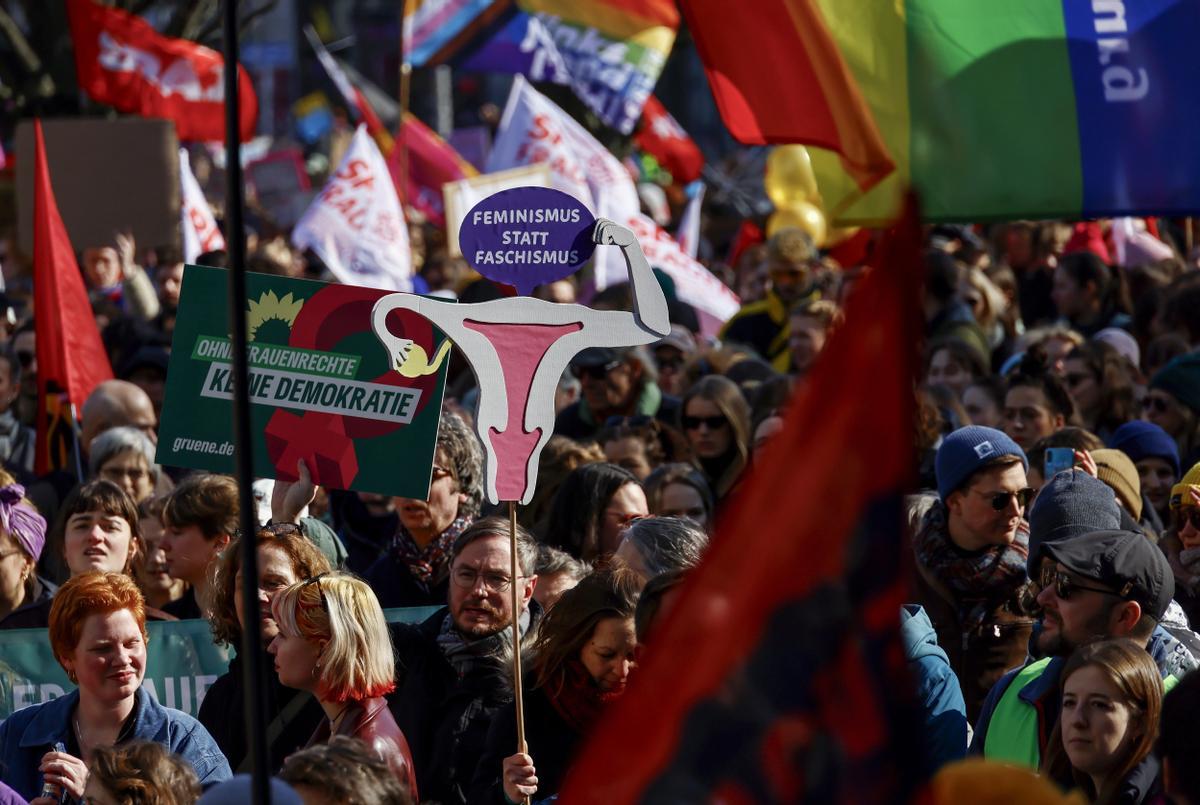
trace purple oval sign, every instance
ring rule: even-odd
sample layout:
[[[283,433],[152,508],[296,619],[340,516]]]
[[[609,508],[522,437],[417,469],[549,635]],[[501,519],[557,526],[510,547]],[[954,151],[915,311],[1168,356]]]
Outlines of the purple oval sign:
[[[459,241],[462,253],[467,262],[487,278],[515,286],[520,295],[529,295],[535,286],[551,282],[574,273],[590,259],[595,247],[592,237],[595,219],[587,208],[573,196],[557,190],[535,187],[522,187],[497,192],[476,204],[467,214],[460,228]]]

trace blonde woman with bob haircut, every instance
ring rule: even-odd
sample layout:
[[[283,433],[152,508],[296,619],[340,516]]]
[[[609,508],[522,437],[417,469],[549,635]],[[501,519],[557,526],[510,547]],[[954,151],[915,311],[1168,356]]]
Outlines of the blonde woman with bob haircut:
[[[408,742],[389,711],[384,695],[394,690],[395,660],[384,614],[373,591],[364,581],[348,573],[332,572],[290,585],[274,595],[270,607],[279,631],[269,646],[281,685],[313,693],[327,715],[309,740],[307,747],[327,743],[333,736],[346,736],[363,740],[389,767],[393,775],[417,797],[417,785]]]

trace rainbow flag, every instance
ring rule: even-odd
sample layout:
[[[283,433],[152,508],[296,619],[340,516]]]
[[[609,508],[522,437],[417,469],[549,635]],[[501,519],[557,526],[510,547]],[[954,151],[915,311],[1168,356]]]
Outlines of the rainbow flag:
[[[867,191],[833,151],[814,152],[814,166],[825,203],[840,224],[874,224],[895,217],[906,185],[919,190],[925,219],[934,221],[1195,214],[1200,208],[1200,150],[1194,146],[1200,125],[1200,88],[1194,65],[1195,42],[1200,41],[1200,3],[1191,0],[890,0],[755,0],[736,6],[736,13],[767,30],[793,24],[804,13],[815,10],[836,47],[835,54],[807,53],[808,59],[829,64],[832,56],[847,68],[896,169]],[[776,74],[788,68],[762,49],[745,47],[740,43],[741,59],[761,59],[759,74]],[[698,44],[703,36],[692,23],[711,0],[682,0]],[[779,83],[775,88],[781,97],[795,90]],[[835,106],[853,98],[829,98]]]
[[[405,19],[406,48],[413,66],[450,62],[463,70],[522,74],[534,81],[545,81],[568,85],[601,120],[624,134],[632,133],[673,45],[680,14],[671,0],[426,0],[412,7]]]

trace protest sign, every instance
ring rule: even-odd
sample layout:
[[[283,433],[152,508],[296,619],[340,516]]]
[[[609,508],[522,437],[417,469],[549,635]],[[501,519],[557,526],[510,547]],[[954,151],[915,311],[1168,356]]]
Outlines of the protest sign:
[[[492,195],[475,205],[466,216],[459,234],[460,248],[468,263],[487,278],[514,286],[520,295],[529,295],[535,286],[551,282],[573,273],[589,261],[595,246],[591,238],[595,219],[582,203],[565,193],[547,188],[526,187],[510,189]]]
[[[525,165],[544,164],[549,168],[550,186],[580,199],[596,216],[610,219],[634,231],[650,265],[667,273],[675,283],[677,297],[697,309],[704,334],[713,335],[741,306],[738,297],[704,267],[680,249],[676,240],[641,212],[636,188],[628,171],[608,150],[577,122],[519,76],[515,80],[489,160],[489,172]],[[595,279],[598,290],[625,280],[625,267],[615,254],[596,253]]]
[[[518,187],[549,187],[549,172],[545,165],[537,164],[470,177],[444,183],[443,187],[445,219],[447,231],[447,247],[451,256],[459,256],[459,228],[468,210],[485,198],[500,191]]]
[[[425,318],[398,311],[387,324],[413,342],[413,355],[421,356],[405,374],[396,373],[371,333],[371,307],[386,291],[251,273],[247,275],[252,450],[255,476],[295,481],[298,461],[303,457],[315,483],[338,489],[351,489],[423,499],[427,496],[445,378],[443,362],[451,344]],[[157,463],[222,472],[234,471],[230,345],[225,270],[187,265],[175,330],[157,451]]]
[[[364,125],[360,125],[338,169],[295,226],[291,242],[299,249],[310,248],[317,253],[336,277],[346,283],[402,291],[412,291],[412,269],[407,226],[386,162]]]
[[[147,623],[149,638],[147,645],[146,672],[142,685],[159,703],[195,716],[210,686],[227,671],[231,652],[214,644],[210,625],[206,620],[152,621]],[[74,687],[53,655],[46,629],[0,629],[0,721],[23,707],[46,702],[71,691]],[[437,611],[437,606],[384,610],[388,623],[420,623]]]

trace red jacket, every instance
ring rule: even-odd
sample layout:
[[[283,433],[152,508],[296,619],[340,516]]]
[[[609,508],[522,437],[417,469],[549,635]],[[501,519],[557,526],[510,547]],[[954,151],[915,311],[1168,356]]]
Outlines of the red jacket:
[[[410,750],[407,740],[393,718],[384,698],[378,697],[350,702],[344,714],[340,718],[336,734],[362,740],[382,759],[386,761],[395,777],[406,785],[414,801],[419,801],[418,789]],[[325,719],[310,738],[307,747],[325,743],[331,738],[330,721]]]

